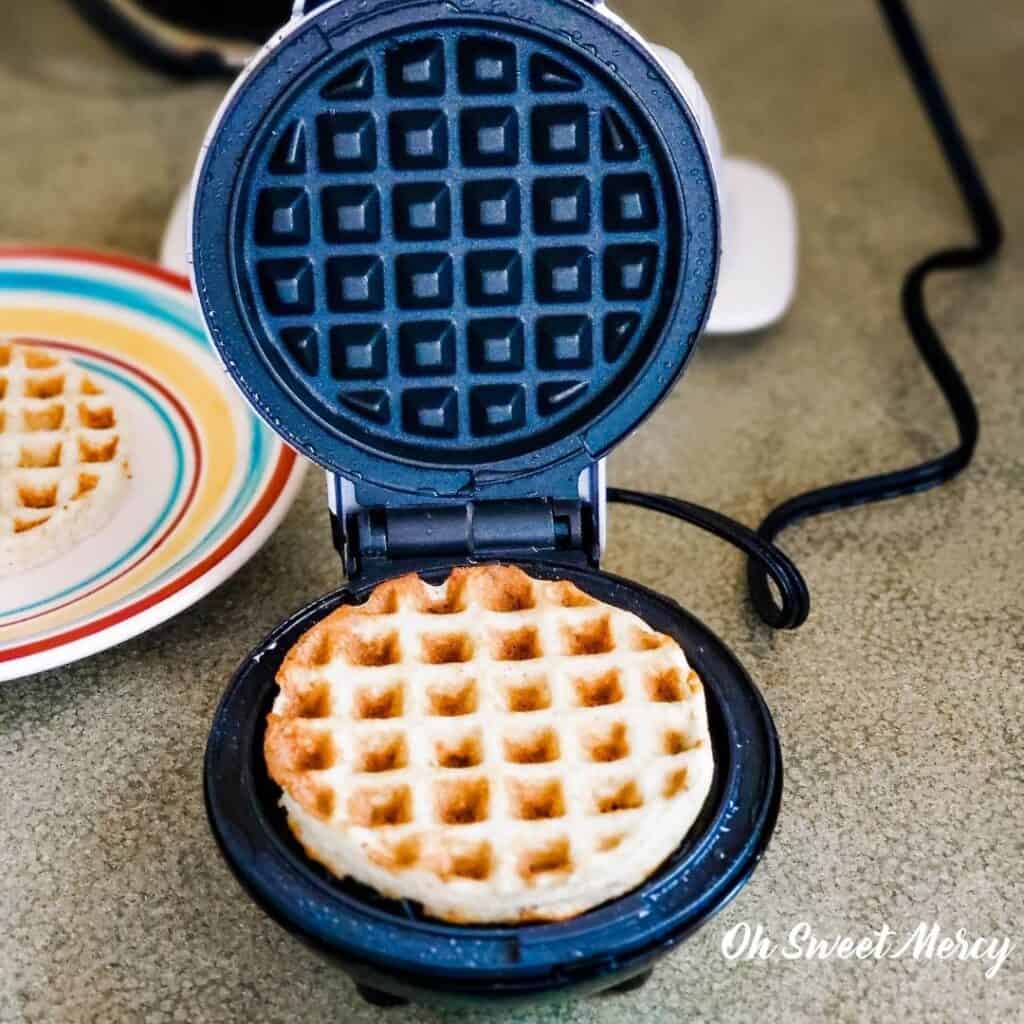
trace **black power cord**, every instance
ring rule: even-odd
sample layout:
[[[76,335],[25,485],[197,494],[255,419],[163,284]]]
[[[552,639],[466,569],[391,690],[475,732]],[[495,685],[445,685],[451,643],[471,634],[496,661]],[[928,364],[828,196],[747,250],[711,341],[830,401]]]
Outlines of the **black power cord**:
[[[607,501],[634,505],[674,517],[699,527],[738,547],[749,556],[750,562],[775,583],[778,590],[781,606],[776,604],[769,591],[768,602],[771,618],[758,606],[758,611],[767,623],[777,628],[797,628],[806,618],[809,611],[809,593],[803,577],[792,561],[776,546],[734,519],[705,507],[666,495],[609,487],[607,493]]]
[[[233,0],[69,0],[86,20],[132,56],[172,76],[184,78],[224,77],[236,74],[264,41],[289,21],[293,0],[248,0],[244,4]]]
[[[993,260],[1002,245],[1002,228],[990,193],[966,142],[904,0],[879,0],[881,10],[971,219],[976,237],[976,244],[937,251],[914,265],[907,273],[902,286],[902,312],[912,340],[948,405],[960,436],[957,447],[937,458],[895,471],[839,482],[797,495],[772,509],[755,532],[720,513],[663,495],[609,488],[608,500],[652,509],[690,522],[741,548],[748,556],[747,582],[754,606],[765,623],[777,629],[795,629],[805,621],[809,611],[809,597],[805,581],[793,563],[772,542],[783,529],[803,519],[844,508],[881,501],[930,489],[954,478],[970,463],[977,442],[979,427],[977,410],[969,389],[928,315],[924,293],[925,280],[934,272],[975,268]],[[775,603],[768,579],[777,585],[781,604]]]

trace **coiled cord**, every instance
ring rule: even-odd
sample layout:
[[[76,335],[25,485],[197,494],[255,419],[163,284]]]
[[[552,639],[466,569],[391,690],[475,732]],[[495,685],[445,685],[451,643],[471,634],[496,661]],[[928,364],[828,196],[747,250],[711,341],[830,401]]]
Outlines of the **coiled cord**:
[[[934,272],[974,268],[992,261],[1001,247],[1003,235],[999,217],[986,184],[961,131],[911,15],[903,0],[878,0],[882,13],[968,212],[976,237],[975,244],[936,251],[911,267],[904,279],[901,297],[903,317],[916,348],[947,403],[958,431],[958,446],[938,457],[903,469],[836,483],[797,495],[778,505],[765,517],[756,532],[721,513],[668,496],[614,488],[608,489],[608,500],[655,510],[696,525],[735,545],[748,555],[747,578],[751,599],[763,622],[777,629],[796,629],[806,620],[811,605],[805,580],[791,560],[772,542],[784,529],[811,516],[924,491],[953,479],[971,462],[980,430],[977,409],[969,389],[928,314],[924,294],[925,281]],[[773,597],[769,580],[778,588],[780,602]]]

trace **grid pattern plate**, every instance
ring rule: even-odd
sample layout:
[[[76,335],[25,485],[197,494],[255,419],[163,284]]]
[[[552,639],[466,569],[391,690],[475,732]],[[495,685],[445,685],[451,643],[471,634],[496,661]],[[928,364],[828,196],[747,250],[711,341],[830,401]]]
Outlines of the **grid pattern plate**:
[[[278,108],[256,146],[236,214],[250,321],[257,343],[290,390],[335,427],[381,448],[447,461],[534,450],[593,418],[622,392],[658,342],[681,263],[675,193],[667,186],[662,148],[638,107],[598,69],[526,33],[481,34],[480,30],[418,27],[344,53],[320,68]]]

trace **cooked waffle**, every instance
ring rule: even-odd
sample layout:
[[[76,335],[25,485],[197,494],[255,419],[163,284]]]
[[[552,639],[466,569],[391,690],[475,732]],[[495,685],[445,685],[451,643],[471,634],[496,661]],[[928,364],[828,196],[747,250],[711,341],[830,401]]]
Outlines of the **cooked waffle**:
[[[122,418],[115,404],[91,375],[53,350],[34,345],[0,340],[0,576],[26,570],[51,560],[94,533],[109,520],[124,493],[129,474],[122,436]]]
[[[656,632],[633,614],[597,601],[568,581],[539,581],[508,565],[458,568],[437,588],[411,574],[379,585],[363,605],[341,607],[305,634],[287,655],[277,676],[280,690],[268,719],[264,752],[271,777],[281,786],[290,828],[309,856],[340,877],[350,876],[389,897],[417,900],[431,916],[462,923],[566,919],[623,893],[645,880],[679,844],[698,816],[710,788],[713,766],[703,687],[674,639]]]

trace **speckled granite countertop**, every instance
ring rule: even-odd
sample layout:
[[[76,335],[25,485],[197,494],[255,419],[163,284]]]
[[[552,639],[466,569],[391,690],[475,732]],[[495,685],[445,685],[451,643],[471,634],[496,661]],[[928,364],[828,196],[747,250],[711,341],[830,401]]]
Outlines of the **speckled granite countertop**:
[[[1024,401],[1024,251],[1018,238],[1022,219],[1024,28],[1017,0],[992,0],[971,11],[958,0],[916,4],[1004,213],[1011,240],[997,270],[934,282],[932,304],[981,403],[984,438],[968,476],[940,492],[804,524],[783,538],[813,588],[813,617],[797,635],[772,635],[744,602],[740,558],[722,543],[631,509],[613,509],[607,566],[676,596],[728,641],[760,685],[777,720],[786,759],[786,792],[775,840],[750,885],[721,916],[665,961],[639,993],[509,1014],[516,1021],[1003,1021],[1024,1019],[1024,731]],[[350,983],[270,922],[240,893],[209,837],[200,791],[201,758],[214,705],[241,655],[285,615],[338,583],[319,474],[314,472],[290,515],[263,551],[226,585],[168,625],[80,664],[0,687],[0,1021],[467,1020],[481,1015],[408,1009],[384,1012],[361,1004]],[[802,219],[800,295],[783,325],[763,336],[708,340],[676,392],[610,464],[615,483],[664,489],[715,506],[752,523],[775,501],[811,484],[932,456],[953,438],[945,413],[906,339],[897,313],[898,277],[911,260],[938,244],[966,238],[966,222],[872,4],[631,1],[618,7],[651,37],[679,49],[707,87],[733,149],[774,164],[793,182]],[[0,13],[0,238],[103,246],[151,257],[176,190],[185,180],[220,90],[212,85],[170,84],[113,53],[56,0],[18,0]],[[1019,945],[992,981],[978,962],[726,962],[720,951],[724,931],[741,922],[762,923],[775,941],[804,920],[822,937],[910,929],[923,920],[984,935],[1011,934]]]

